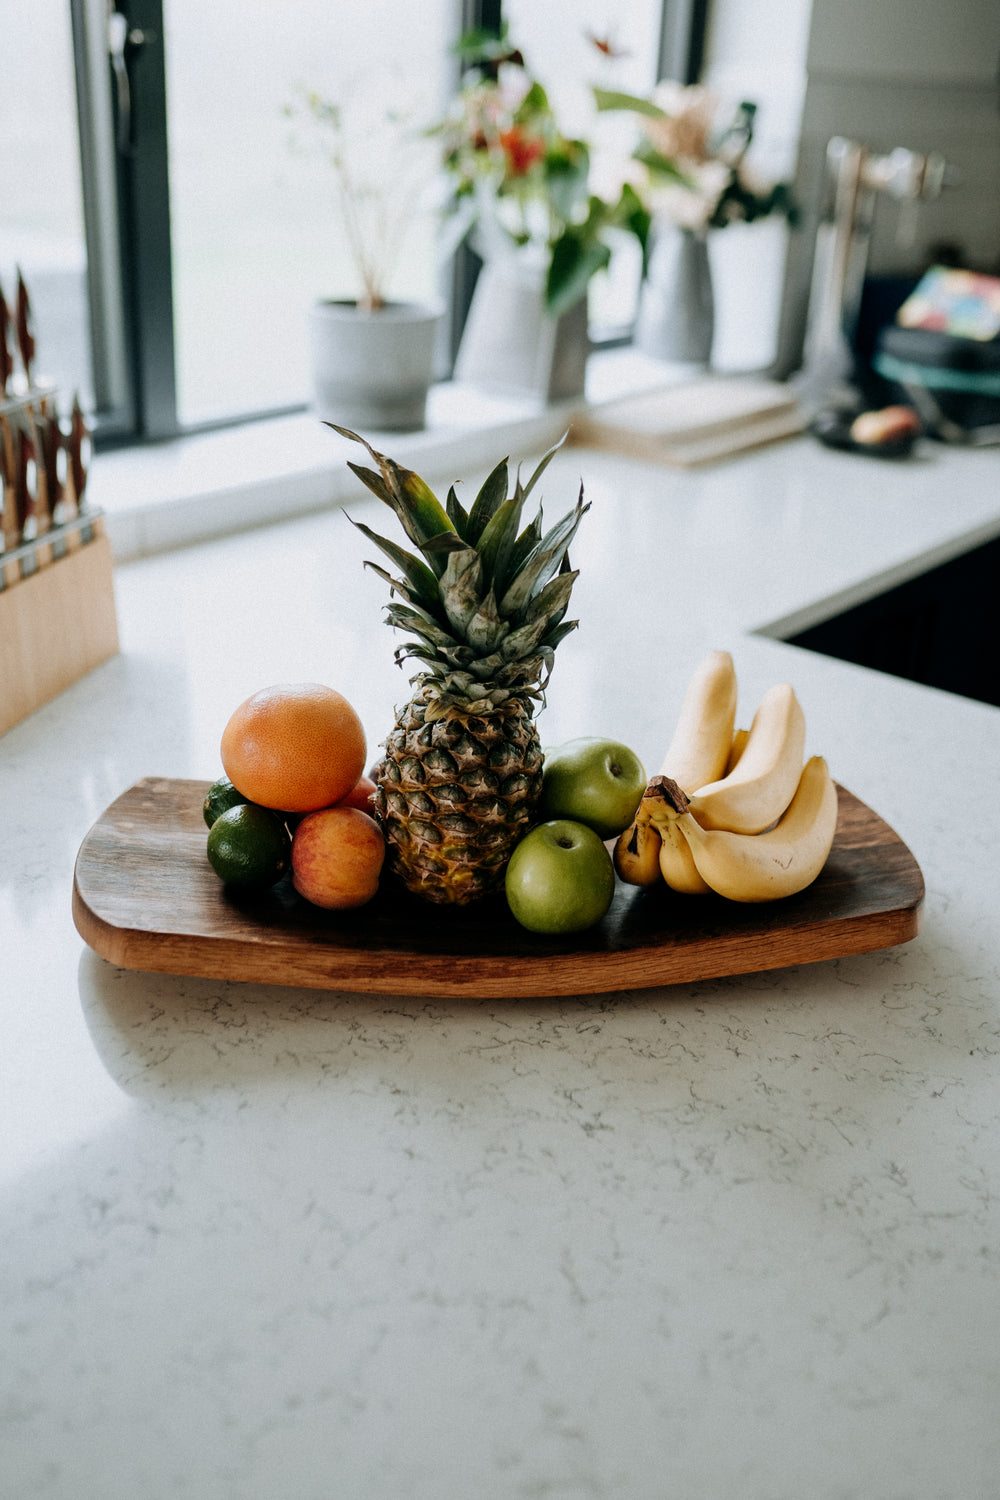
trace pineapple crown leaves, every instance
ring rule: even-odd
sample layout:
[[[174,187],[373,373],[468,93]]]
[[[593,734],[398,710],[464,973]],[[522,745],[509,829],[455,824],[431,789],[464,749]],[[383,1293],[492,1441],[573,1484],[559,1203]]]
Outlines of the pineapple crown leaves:
[[[435,573],[439,576],[444,569],[447,552],[462,544],[452,521],[431,490],[417,474],[379,453],[363,438],[347,429],[332,423],[325,423],[341,435],[363,444],[378,465],[378,473],[349,461],[348,465],[369,489],[394,510],[410,540],[427,556]]]
[[[336,431],[365,445],[375,461],[378,471],[350,463],[350,468],[369,489],[394,511],[419,557],[359,522],[351,522],[386,555],[401,577],[372,562],[366,564],[388,583],[395,599],[386,606],[386,621],[412,638],[395,650],[398,663],[411,656],[427,665],[417,679],[430,689],[434,718],[453,712],[482,712],[484,701],[498,706],[513,698],[542,698],[556,646],[578,623],[564,619],[577,573],[569,567],[568,548],[587,509],[581,487],[575,508],[547,531],[543,531],[541,510],[522,528],[524,503],[561,444],[546,453],[524,485],[518,472],[510,495],[508,459],[499,462],[484,481],[470,509],[466,510],[452,485],[444,508],[421,477],[375,451],[364,439],[338,426]]]

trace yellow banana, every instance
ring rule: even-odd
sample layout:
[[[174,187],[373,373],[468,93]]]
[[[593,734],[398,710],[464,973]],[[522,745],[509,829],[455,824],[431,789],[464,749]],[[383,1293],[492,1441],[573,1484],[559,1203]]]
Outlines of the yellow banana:
[[[729,755],[723,775],[727,776],[732,772],[739,761],[746,746],[748,735],[748,730],[741,728],[735,730]]]
[[[649,819],[648,813],[643,816],[641,808],[631,826],[620,834],[616,842],[613,854],[613,861],[616,872],[625,883],[640,886],[653,885],[661,879],[660,864],[660,835]]]
[[[815,881],[827,860],[835,834],[838,811],[837,791],[823,756],[815,756],[806,762],[787,810],[773,828],[755,835],[703,829],[690,811],[676,812],[675,825],[689,846],[697,870],[712,890],[730,900],[748,903],[779,899],[796,893]],[[683,798],[674,794],[673,807],[683,806]]]
[[[683,894],[696,895],[709,894],[711,889],[698,871],[690,848],[674,821],[665,825],[655,824],[659,835],[659,869],[665,882],[674,890]]]
[[[723,830],[744,834],[759,833],[771,826],[785,811],[796,789],[802,771],[806,732],[804,713],[790,684],[781,682],[767,691],[754,715],[743,751],[732,770],[720,779],[690,789],[690,811],[705,829]]]
[[[723,776],[732,744],[737,697],[737,683],[732,655],[725,651],[712,651],[699,665],[690,682],[683,700],[674,733],[661,768],[661,774],[671,777],[688,793]]]

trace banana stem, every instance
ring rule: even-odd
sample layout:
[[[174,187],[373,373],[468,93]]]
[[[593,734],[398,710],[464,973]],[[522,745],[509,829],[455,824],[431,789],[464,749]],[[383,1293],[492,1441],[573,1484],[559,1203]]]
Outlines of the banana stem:
[[[662,822],[671,821],[687,811],[690,799],[680,786],[673,778],[660,774],[651,778],[644,793],[640,808],[648,801],[649,807],[649,815],[654,822]]]

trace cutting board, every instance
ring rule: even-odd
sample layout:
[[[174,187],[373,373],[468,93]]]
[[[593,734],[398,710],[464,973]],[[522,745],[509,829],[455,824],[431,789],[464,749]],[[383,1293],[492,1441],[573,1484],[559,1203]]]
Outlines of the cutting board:
[[[790,388],[776,381],[758,377],[714,375],[596,406],[573,419],[571,441],[650,461],[686,467],[709,463],[801,432],[807,422]]]
[[[221,884],[208,863],[202,805],[208,782],[147,777],[126,790],[102,815],[81,844],[75,869],[72,913],[79,933],[100,956],[123,968],[250,982],[363,992],[451,997],[528,997],[630,990],[803,964],[877,950],[910,941],[919,930],[924,891],[923,875],[908,848],[879,816],[844,788],[839,788],[839,821],[833,851],[817,882],[796,896],[764,905],[745,906],[713,896],[682,897],[663,885],[644,890],[619,885],[611,909],[598,926],[569,938],[551,938],[528,933],[513,921],[502,895],[454,911],[423,902],[385,880],[373,902],[353,912],[330,913],[299,899],[287,879],[265,893],[237,894]]]

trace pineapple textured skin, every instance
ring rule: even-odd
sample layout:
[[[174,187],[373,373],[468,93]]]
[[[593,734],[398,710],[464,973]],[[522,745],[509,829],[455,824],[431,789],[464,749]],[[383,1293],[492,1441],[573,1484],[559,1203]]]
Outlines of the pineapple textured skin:
[[[385,743],[383,760],[376,769],[376,809],[389,846],[391,866],[408,889],[435,902],[463,905],[501,888],[512,847],[532,823],[541,790],[543,758],[536,726],[527,707],[519,704],[506,713],[427,720],[419,693],[403,710]]]

